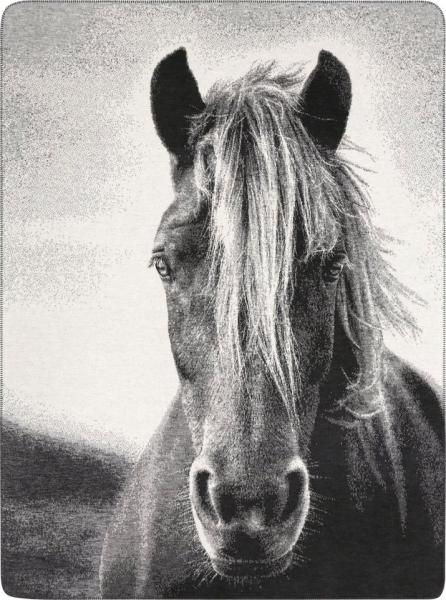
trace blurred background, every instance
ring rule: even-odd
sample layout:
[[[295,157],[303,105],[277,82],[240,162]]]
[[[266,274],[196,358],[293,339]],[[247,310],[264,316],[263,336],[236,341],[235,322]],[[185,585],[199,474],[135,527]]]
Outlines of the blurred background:
[[[347,132],[350,138],[371,153],[375,159],[360,159],[375,171],[366,175],[375,207],[375,221],[402,243],[393,243],[393,263],[400,278],[426,300],[426,306],[413,308],[422,332],[417,340],[386,335],[388,345],[440,384],[442,371],[443,89],[444,22],[440,10],[431,3],[228,3],[209,3],[17,3],[7,9],[3,18],[3,158],[4,180],[4,417],[34,431],[134,456],[144,447],[176,390],[177,380],[168,342],[164,295],[155,271],[146,269],[157,224],[172,197],[167,155],[156,136],[150,114],[149,87],[151,74],[159,59],[179,46],[184,46],[203,94],[215,80],[242,74],[254,61],[274,59],[286,66],[300,61],[309,73],[322,47],[336,54],[349,69],[353,84],[353,104]]]

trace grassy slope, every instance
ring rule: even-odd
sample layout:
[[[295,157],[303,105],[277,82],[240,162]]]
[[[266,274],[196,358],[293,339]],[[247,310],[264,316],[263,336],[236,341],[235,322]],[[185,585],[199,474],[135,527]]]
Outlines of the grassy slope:
[[[118,494],[131,467],[124,459],[114,455],[55,440],[20,429],[4,421],[2,429],[2,583],[4,591],[12,596],[31,598],[91,598],[99,596],[98,570],[103,538]]]

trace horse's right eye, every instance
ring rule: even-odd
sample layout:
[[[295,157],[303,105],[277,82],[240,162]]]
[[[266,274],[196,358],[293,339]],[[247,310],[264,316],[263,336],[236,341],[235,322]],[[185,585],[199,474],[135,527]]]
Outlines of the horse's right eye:
[[[162,257],[156,257],[153,259],[153,263],[158,273],[163,280],[167,280],[170,279],[171,274],[171,270],[166,260]]]

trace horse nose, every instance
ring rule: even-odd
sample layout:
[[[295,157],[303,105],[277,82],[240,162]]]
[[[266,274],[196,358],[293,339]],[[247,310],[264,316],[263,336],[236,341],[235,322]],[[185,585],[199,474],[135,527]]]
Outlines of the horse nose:
[[[270,477],[244,475],[235,480],[220,475],[213,469],[202,463],[191,470],[191,499],[195,512],[204,526],[217,527],[222,531],[229,530],[237,531],[241,535],[255,536],[270,529],[275,529],[288,525],[296,525],[302,515],[308,492],[308,473],[301,460],[293,460],[280,469],[274,469],[275,475]]]

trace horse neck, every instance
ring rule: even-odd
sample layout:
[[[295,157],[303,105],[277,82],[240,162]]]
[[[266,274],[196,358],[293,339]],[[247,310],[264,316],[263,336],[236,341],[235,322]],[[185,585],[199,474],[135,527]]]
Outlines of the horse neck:
[[[392,519],[398,521],[404,531],[406,516],[406,501],[404,487],[401,453],[395,441],[386,407],[381,412],[370,418],[332,421],[324,408],[324,399],[321,398],[320,407],[315,424],[308,460],[315,482],[314,486],[321,495],[348,501],[353,510],[363,513],[372,508],[378,497],[380,502],[387,502],[392,510]]]
[[[377,494],[392,496],[403,529],[406,518],[406,503],[401,451],[396,441],[388,407],[387,390],[383,380],[376,387],[376,394],[380,389],[382,404],[382,409],[373,416],[361,418],[353,415],[342,408],[348,393],[350,406],[352,404],[352,393],[357,394],[357,401],[353,402],[359,407],[366,403],[361,391],[353,392],[349,387],[349,379],[354,380],[357,373],[357,364],[351,343],[336,319],[333,359],[332,365],[327,378],[320,388],[319,410],[313,435],[311,450],[312,458],[325,473],[336,493],[354,499],[354,507],[361,511],[371,503]]]

